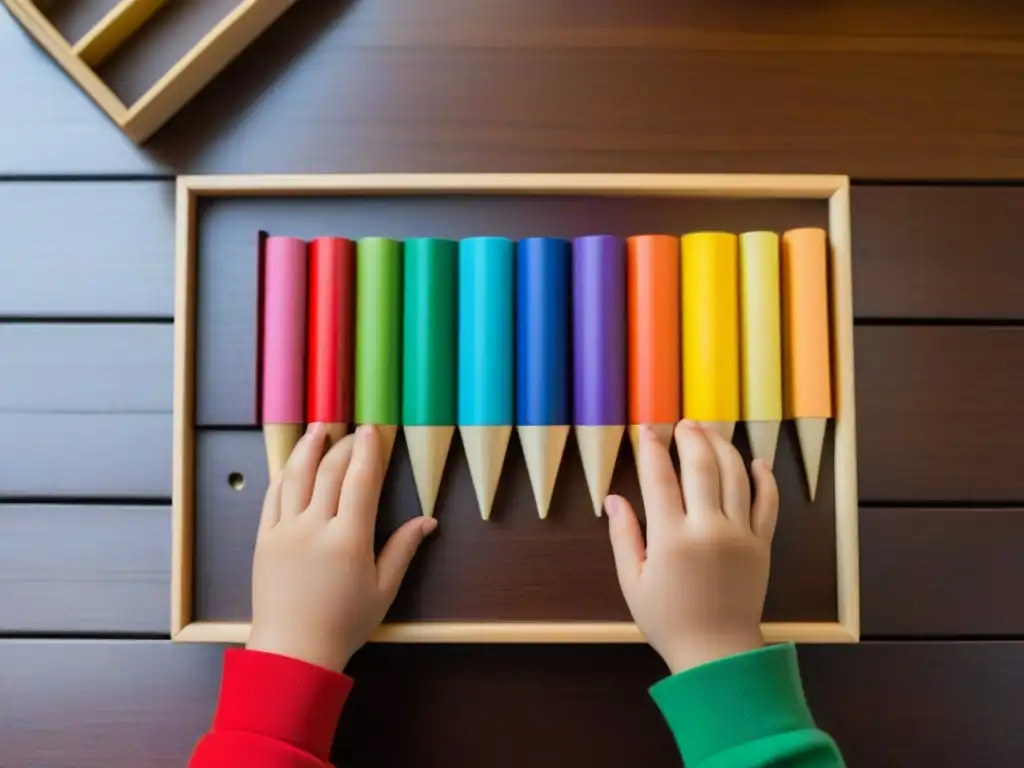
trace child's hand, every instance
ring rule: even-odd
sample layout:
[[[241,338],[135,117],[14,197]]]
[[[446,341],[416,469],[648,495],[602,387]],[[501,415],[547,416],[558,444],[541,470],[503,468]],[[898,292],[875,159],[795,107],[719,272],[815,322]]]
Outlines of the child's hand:
[[[757,495],[752,508],[748,476],[738,451],[718,434],[685,421],[676,427],[675,435],[680,458],[682,492],[667,451],[650,430],[644,430],[640,440],[639,475],[647,520],[647,550],[634,512],[626,500],[612,495],[606,502],[612,544],[620,585],[631,612],[648,643],[659,653],[674,674],[714,660],[763,646],[760,624],[768,582],[771,544],[777,519],[778,491],[771,469],[760,459],[752,465]]]
[[[326,432],[323,425],[314,425],[299,442],[284,469],[267,492],[258,533],[253,568],[253,624],[247,648],[296,658],[340,673],[354,653],[366,643],[382,621],[423,538],[435,529],[435,519],[413,518],[395,532],[375,562],[374,531],[384,471],[380,440],[377,430],[367,426],[338,442],[324,455]]]

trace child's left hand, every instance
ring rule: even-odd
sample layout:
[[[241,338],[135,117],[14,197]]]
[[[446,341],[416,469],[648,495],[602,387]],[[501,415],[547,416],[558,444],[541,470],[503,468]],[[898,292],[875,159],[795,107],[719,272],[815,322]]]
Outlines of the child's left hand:
[[[374,532],[384,471],[380,438],[376,428],[365,426],[337,443],[324,455],[326,431],[323,425],[312,425],[296,447],[287,464],[267,492],[258,533],[253,568],[253,622],[247,648],[289,656],[339,673],[379,626],[395,598],[408,567],[423,539],[437,527],[434,518],[413,518],[395,532],[375,561]]]

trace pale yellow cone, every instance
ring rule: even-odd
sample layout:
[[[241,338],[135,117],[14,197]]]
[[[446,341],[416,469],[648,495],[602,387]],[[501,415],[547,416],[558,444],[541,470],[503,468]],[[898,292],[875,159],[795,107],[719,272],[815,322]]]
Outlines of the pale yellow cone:
[[[624,425],[616,426],[576,426],[576,436],[582,463],[595,514],[600,517],[604,501],[609,491],[625,429]]]
[[[561,463],[569,431],[569,425],[559,426],[519,426],[518,430],[539,516],[543,520],[548,516],[551,500]]]
[[[454,426],[405,426],[404,431],[417,491],[421,505],[422,514],[427,517],[433,517],[437,497],[442,480],[454,432]]]
[[[267,458],[269,476],[271,483],[283,469],[304,431],[304,426],[300,424],[264,424],[263,429]]]
[[[463,426],[459,428],[481,516],[485,520],[490,519],[493,503],[502,472],[512,431],[512,426]]]
[[[799,444],[807,481],[810,501],[814,501],[819,478],[827,422],[826,418],[797,418],[795,422]]]
[[[771,469],[774,465],[781,425],[780,421],[749,421],[745,424],[753,458],[759,458],[764,460]]]

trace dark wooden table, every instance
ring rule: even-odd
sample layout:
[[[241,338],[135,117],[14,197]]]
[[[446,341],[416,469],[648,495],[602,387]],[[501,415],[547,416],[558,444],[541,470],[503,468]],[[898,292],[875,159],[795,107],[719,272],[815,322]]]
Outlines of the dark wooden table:
[[[208,722],[217,696],[221,647],[172,645],[168,640],[173,175],[184,172],[465,171],[703,171],[848,173],[852,178],[864,636],[860,646],[801,648],[802,671],[816,717],[838,739],[851,765],[1020,766],[1024,759],[1024,480],[1019,464],[1024,408],[1024,238],[1024,5],[994,0],[838,0],[828,3],[732,0],[366,0],[301,2],[142,149],[132,146],[0,11],[0,629],[0,767],[103,768],[182,765]],[[364,650],[352,669],[358,686],[340,726],[335,759],[342,766],[672,766],[679,760],[645,689],[664,673],[651,651],[641,647],[389,647]],[[131,99],[231,2],[181,0],[141,39],[103,68],[118,92]],[[78,30],[109,0],[56,4],[62,29]]]

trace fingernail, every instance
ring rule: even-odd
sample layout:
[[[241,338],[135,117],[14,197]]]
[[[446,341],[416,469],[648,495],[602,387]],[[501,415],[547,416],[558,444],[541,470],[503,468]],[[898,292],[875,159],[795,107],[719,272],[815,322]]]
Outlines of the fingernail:
[[[307,431],[307,435],[311,437],[317,437],[321,435],[325,429],[325,425],[320,422],[313,422],[308,425]]]
[[[657,439],[653,429],[649,425],[643,424],[645,425],[641,425],[640,431],[642,439]]]
[[[438,521],[434,518],[425,518],[423,523],[421,525],[421,530],[424,537],[428,536],[434,532],[438,525]]]
[[[370,436],[373,429],[372,425],[365,424],[359,426],[357,430],[357,436],[360,440],[364,440]]]
[[[616,516],[621,511],[620,503],[617,497],[609,496],[605,501],[604,506],[606,513],[610,519]]]
[[[700,429],[700,425],[696,422],[692,420],[688,419],[684,419],[682,422],[683,427],[690,430],[697,431]]]

